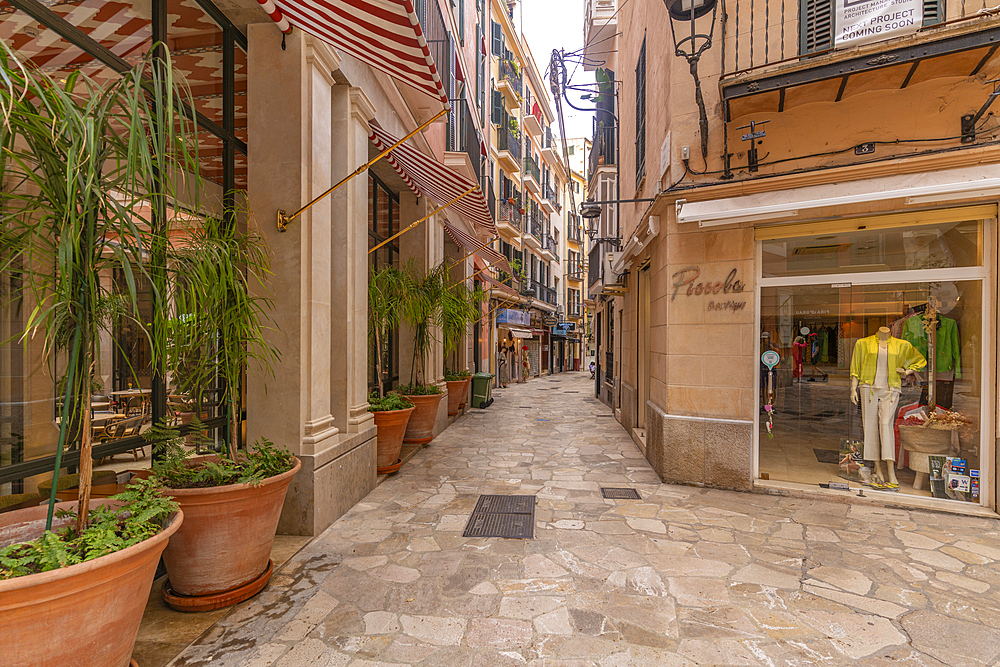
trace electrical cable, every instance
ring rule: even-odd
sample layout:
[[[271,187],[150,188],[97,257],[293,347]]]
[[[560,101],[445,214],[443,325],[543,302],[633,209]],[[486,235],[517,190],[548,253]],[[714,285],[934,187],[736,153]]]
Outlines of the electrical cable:
[[[856,146],[851,146],[845,148],[779,159],[767,163],[762,159],[757,163],[758,167],[774,165],[806,159],[838,155],[855,150]],[[929,143],[947,141],[964,138],[964,134],[946,137],[882,140],[863,142],[878,145],[900,145],[910,143]],[[701,172],[691,169],[690,173],[694,175],[712,175],[726,173],[725,169],[708,171],[706,163],[706,170]],[[1000,129],[1000,123],[989,129],[985,129],[986,120],[983,124],[975,129],[976,133]],[[987,115],[987,119],[994,114],[990,111]]]

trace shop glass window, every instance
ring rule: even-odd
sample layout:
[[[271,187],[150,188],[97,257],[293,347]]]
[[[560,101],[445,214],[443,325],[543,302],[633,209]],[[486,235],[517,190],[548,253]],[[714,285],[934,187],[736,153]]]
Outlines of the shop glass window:
[[[984,220],[835,235],[835,239],[800,238],[761,242],[771,270],[778,266],[808,275],[800,284],[772,284],[789,280],[762,280],[760,291],[760,353],[774,351],[779,361],[772,372],[761,362],[759,376],[758,472],[760,478],[811,485],[843,483],[854,489],[979,504],[988,494],[991,440],[985,436],[984,395],[990,382],[983,364],[984,326],[989,300],[982,269],[971,280],[969,267],[981,262]],[[774,249],[814,248],[818,242],[838,246],[834,252],[813,252],[816,262],[811,271],[803,258],[793,264],[778,261]],[[924,279],[895,282],[884,271],[927,267]],[[851,283],[837,278],[851,268]],[[829,279],[822,282],[822,268],[830,271]],[[862,248],[872,253],[861,259]],[[914,371],[901,374],[897,367]],[[885,340],[883,357],[879,340]]]
[[[982,244],[983,221],[975,219],[927,225],[910,225],[889,229],[873,229],[868,220],[864,219],[854,224],[846,219],[830,225],[830,230],[799,237],[763,241],[761,258],[763,277],[931,269],[981,266],[983,261]]]
[[[168,15],[167,38],[177,75],[190,87],[200,118],[198,133],[201,173],[206,180],[203,202],[167,201],[165,214],[178,239],[183,237],[185,229],[201,224],[205,210],[240,209],[246,184],[246,68],[245,37],[218,12],[220,23],[210,17],[196,0],[155,0],[145,6],[104,0],[83,0],[79,2],[46,4],[56,18],[44,24],[11,7],[0,8],[0,36],[37,67],[60,81],[76,70],[101,85],[119,77],[113,66],[121,59],[134,66],[146,56],[153,42],[151,16],[163,7]],[[0,274],[0,512],[36,503],[50,477],[58,440],[59,386],[67,364],[62,353],[48,358],[33,339],[24,344],[16,339],[35,305],[24,288],[23,259],[14,257],[11,270]],[[143,416],[138,432],[149,428],[155,410],[174,423],[185,424],[198,411],[211,441],[222,435],[218,385],[200,386],[197,398],[184,387],[183,368],[168,369],[165,379],[153,379],[148,340],[135,322],[150,322],[155,304],[150,286],[139,280],[139,312],[113,320],[97,343],[101,353],[100,366],[94,369],[91,404],[95,444],[102,454],[126,455],[134,467],[149,467],[150,453],[133,461],[129,453],[144,444],[138,433],[114,429],[98,434],[108,413]],[[95,40],[104,51],[90,54],[59,34],[64,22]],[[121,271],[110,267],[99,278],[109,294],[124,288]],[[223,84],[227,67],[232,67],[235,104],[223,96]],[[76,472],[72,459],[79,442],[67,443],[66,476]],[[97,474],[107,473],[114,464],[95,462]],[[163,408],[154,408],[152,398],[159,389]],[[152,209],[138,212],[146,220],[154,219]],[[235,223],[244,229],[246,221],[238,215]],[[228,57],[224,51],[227,43],[233,46]]]

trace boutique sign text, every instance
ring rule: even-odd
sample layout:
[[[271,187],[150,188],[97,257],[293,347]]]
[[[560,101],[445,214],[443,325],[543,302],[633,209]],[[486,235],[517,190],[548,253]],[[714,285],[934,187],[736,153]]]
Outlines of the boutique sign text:
[[[836,21],[835,46],[839,48],[866,44],[916,32],[923,23],[923,7],[922,0],[836,0]]]
[[[712,311],[739,311],[745,309],[747,305],[746,298],[740,298],[746,289],[745,283],[738,279],[737,269],[732,269],[724,280],[703,280],[701,276],[701,268],[696,266],[683,269],[673,274],[673,292],[671,296],[671,301],[675,300],[678,295],[692,297],[709,297],[706,303],[706,309]],[[732,298],[726,299],[727,294]]]

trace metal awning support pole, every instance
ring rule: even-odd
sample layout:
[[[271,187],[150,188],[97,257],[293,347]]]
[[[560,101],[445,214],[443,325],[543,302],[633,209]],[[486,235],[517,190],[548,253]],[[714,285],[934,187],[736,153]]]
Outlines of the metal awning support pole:
[[[388,243],[402,235],[404,233],[415,227],[453,204],[478,189],[479,185],[476,185],[441,207],[424,217],[416,221],[392,236],[386,239],[368,251],[368,254],[373,253]]]
[[[355,177],[366,171],[374,164],[446,113],[451,108],[447,105],[443,110],[425,122],[401,139],[381,152],[374,158],[337,183],[291,215],[287,215],[284,210],[279,210],[277,216],[277,229],[281,232],[285,232],[289,223],[318,202]]]
[[[481,245],[475,250],[469,253],[465,256],[457,261],[449,267],[449,269],[454,268],[467,259],[478,252],[482,250],[499,237],[495,237],[488,240]]]

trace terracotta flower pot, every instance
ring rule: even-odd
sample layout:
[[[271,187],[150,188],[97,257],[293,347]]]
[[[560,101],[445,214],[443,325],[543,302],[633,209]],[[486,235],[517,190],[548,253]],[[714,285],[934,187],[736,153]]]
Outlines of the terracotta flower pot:
[[[399,456],[408,421],[415,408],[387,411],[372,411],[377,431],[377,474],[384,474],[396,472],[400,468]]]
[[[472,379],[471,375],[464,380],[465,384],[461,391],[461,401],[459,407],[461,409],[465,408],[468,402],[468,389]]]
[[[410,417],[405,433],[403,443],[408,444],[427,444],[434,438],[434,429],[439,403],[444,398],[444,394],[432,394],[430,395],[406,395],[408,399],[415,404],[415,408]]]
[[[232,605],[253,596],[262,589],[271,573],[270,554],[280,514],[291,478],[301,469],[301,463],[296,457],[293,469],[262,481],[261,485],[237,484],[215,487],[187,489],[167,489],[168,494],[180,504],[185,516],[185,523],[170,542],[163,555],[169,586],[164,588],[165,599],[170,606],[181,611],[203,611]]]
[[[0,581],[0,626],[3,635],[0,663],[3,667],[54,667],[66,665],[77,667],[128,667],[158,562],[168,540],[183,523],[183,513],[171,516],[167,526],[154,537],[112,554],[57,570]],[[47,507],[39,506],[0,515],[0,546],[36,538],[43,534]],[[76,508],[76,501],[56,504],[67,509]],[[111,501],[95,500],[89,505],[93,508]],[[53,525],[65,525],[73,519],[56,520]]]
[[[448,415],[453,416],[457,414],[466,400],[468,381],[466,378],[458,381],[446,381],[448,392]]]

